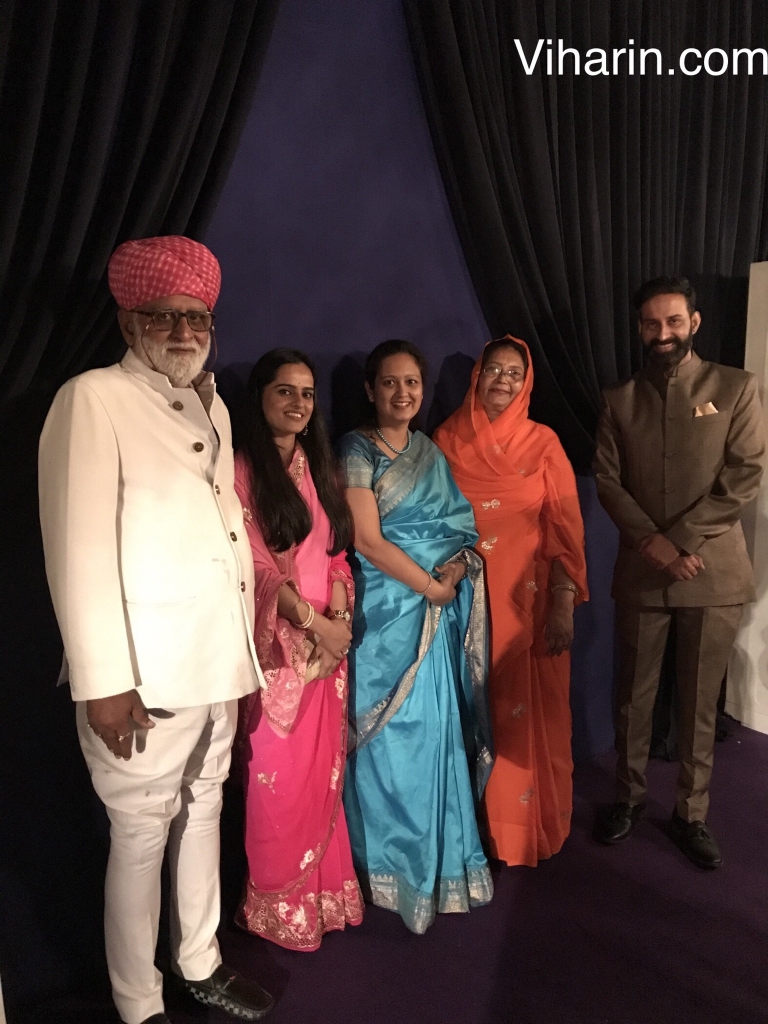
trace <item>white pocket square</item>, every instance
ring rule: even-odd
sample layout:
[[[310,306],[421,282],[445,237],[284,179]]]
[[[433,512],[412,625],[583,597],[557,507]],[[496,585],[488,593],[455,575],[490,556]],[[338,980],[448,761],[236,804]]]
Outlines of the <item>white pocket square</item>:
[[[695,407],[693,411],[693,416],[698,417],[710,415],[718,413],[718,409],[711,401]]]

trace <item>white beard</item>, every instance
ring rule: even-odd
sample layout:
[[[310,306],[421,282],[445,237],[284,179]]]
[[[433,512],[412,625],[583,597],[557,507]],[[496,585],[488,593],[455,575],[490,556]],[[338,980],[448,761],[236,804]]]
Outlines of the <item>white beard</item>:
[[[197,352],[191,353],[167,352],[168,342],[152,342],[145,335],[139,342],[150,361],[150,365],[159,372],[166,375],[174,388],[187,388],[201,372],[210,351],[211,342],[209,334],[204,348],[198,347]]]

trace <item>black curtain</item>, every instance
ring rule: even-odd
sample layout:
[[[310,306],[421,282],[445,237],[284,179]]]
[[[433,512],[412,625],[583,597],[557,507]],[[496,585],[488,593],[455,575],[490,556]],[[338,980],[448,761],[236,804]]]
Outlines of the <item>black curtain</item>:
[[[751,76],[743,55],[738,74],[685,76],[677,63],[684,48],[722,48],[730,60],[734,48],[767,46],[768,6],[763,0],[530,0],[403,0],[415,61],[435,149],[465,257],[492,337],[511,331],[532,346],[536,375],[532,415],[555,428],[577,470],[588,470],[601,388],[638,370],[642,357],[630,295],[643,280],[662,273],[685,272],[698,287],[704,322],[696,345],[702,356],[737,365],[743,360],[748,264],[768,257],[768,225],[765,212],[768,84],[759,54]],[[589,76],[584,68],[590,47],[608,51],[607,75]],[[575,75],[573,55],[564,56],[564,74],[558,74],[558,40],[579,52],[581,74]],[[661,74],[652,54],[640,75],[640,48],[656,48],[662,55]],[[619,55],[618,74],[613,74],[613,48],[633,50],[634,74],[629,74],[629,53]],[[530,66],[539,40],[543,40],[536,67],[527,75],[516,42]],[[723,57],[712,54],[709,67],[719,71]],[[552,74],[547,73],[547,50],[552,49]],[[691,53],[687,67],[703,63]]]
[[[0,130],[4,143],[0,167],[0,300],[3,325],[0,334],[0,397],[8,399],[45,379],[59,383],[87,366],[110,361],[120,349],[105,277],[106,263],[116,244],[126,239],[164,233],[187,233],[198,237],[212,214],[249,110],[276,0],[87,0],[6,0],[0,7]]]
[[[115,246],[125,239],[172,232],[200,237],[213,212],[247,118],[278,0],[4,0],[0,5],[0,287],[0,537],[0,976],[12,1016],[18,1006],[84,985],[110,1006],[103,957],[101,893],[108,842],[105,815],[92,790],[79,752],[68,688],[55,689],[62,649],[47,590],[37,513],[36,452],[39,432],[57,386],[76,372],[116,360],[124,349],[106,283],[106,264]],[[44,1019],[64,1019],[54,1011]]]

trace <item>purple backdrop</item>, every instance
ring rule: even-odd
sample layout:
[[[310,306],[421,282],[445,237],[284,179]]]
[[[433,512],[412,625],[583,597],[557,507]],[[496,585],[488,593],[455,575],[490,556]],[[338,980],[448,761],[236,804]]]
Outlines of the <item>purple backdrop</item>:
[[[363,355],[385,337],[406,337],[420,346],[429,359],[433,374],[426,405],[428,426],[435,426],[458,405],[466,389],[471,366],[488,335],[456,237],[426,123],[399,0],[282,0],[251,114],[230,176],[206,239],[223,265],[223,289],[217,309],[217,332],[225,398],[260,353],[281,344],[301,348],[317,361],[320,398],[337,428],[349,426],[345,404],[356,384]],[[607,590],[615,548],[615,531],[598,505],[591,479],[579,480],[587,531],[593,601],[579,612],[572,693],[575,755],[580,758],[606,749],[612,741],[612,609]]]

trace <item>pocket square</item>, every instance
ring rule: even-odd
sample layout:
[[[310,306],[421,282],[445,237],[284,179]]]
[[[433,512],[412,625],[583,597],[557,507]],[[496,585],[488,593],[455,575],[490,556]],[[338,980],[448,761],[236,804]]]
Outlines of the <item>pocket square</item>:
[[[694,417],[698,417],[710,415],[718,413],[718,410],[714,404],[710,401],[694,408],[693,413]]]

